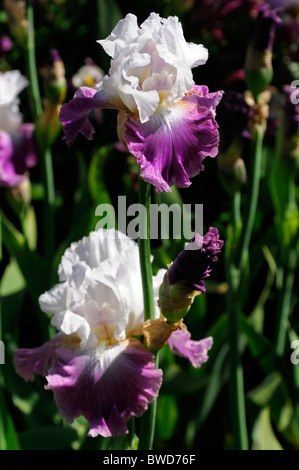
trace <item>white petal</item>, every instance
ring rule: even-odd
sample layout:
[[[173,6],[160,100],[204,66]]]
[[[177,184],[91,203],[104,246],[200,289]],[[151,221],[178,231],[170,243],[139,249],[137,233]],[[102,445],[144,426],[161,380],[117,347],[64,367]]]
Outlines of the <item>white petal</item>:
[[[107,54],[113,58],[117,55],[117,53],[127,45],[131,43],[135,42],[138,34],[138,28],[137,19],[135,15],[131,14],[127,14],[124,19],[120,20],[112,32],[106,39],[97,41],[104,49]]]
[[[67,282],[66,282],[55,285],[51,290],[44,293],[39,297],[39,301],[40,307],[42,311],[49,314],[58,313],[64,310],[70,306],[73,302],[77,302],[81,300],[82,296],[79,292],[71,288]]]
[[[77,333],[81,341],[80,345],[82,349],[93,347],[97,344],[97,340],[95,336],[91,331],[89,323],[82,316],[78,315],[70,310],[64,310],[66,311],[55,314],[50,323],[60,331],[61,331],[67,335],[69,335]]]
[[[13,103],[16,99],[18,95],[28,84],[28,80],[21,74],[19,70],[13,70],[4,73],[0,73],[0,105],[8,103]]]
[[[107,230],[101,229],[97,231],[91,232],[88,237],[83,237],[83,239],[77,242],[72,243],[70,247],[64,253],[61,264],[62,266],[61,272],[64,272],[63,263],[67,260],[72,264],[74,264],[74,260],[86,263],[90,268],[98,267],[102,261],[116,258],[124,250],[137,243],[134,242],[125,235],[113,229]]]

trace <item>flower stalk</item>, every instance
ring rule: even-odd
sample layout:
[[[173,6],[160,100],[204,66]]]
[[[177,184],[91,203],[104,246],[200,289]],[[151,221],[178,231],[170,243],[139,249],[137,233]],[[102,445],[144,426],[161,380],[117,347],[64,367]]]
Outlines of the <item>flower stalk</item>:
[[[35,120],[42,114],[42,106],[40,93],[38,79],[36,62],[35,51],[35,44],[34,21],[34,12],[33,7],[27,0],[27,11],[28,29],[28,33],[26,49],[26,60],[27,72],[29,80],[29,85],[31,105],[32,113]]]
[[[139,228],[142,235],[139,239],[138,246],[139,244],[139,250],[141,274],[143,288],[144,308],[144,320],[155,320],[155,310],[154,295],[152,277],[151,252],[150,241],[150,214],[151,192],[151,185],[140,178],[139,181],[139,203],[145,207],[146,211],[146,217],[141,222],[144,226]]]
[[[140,222],[144,224],[144,226],[140,228],[140,233],[146,236],[140,237],[138,242],[140,263],[141,275],[143,291],[144,309],[144,321],[155,319],[155,304],[152,277],[151,252],[150,241],[150,214],[151,192],[151,185],[147,183],[141,178],[139,178],[139,203],[143,205],[146,210],[146,217]],[[140,421],[139,450],[152,450],[155,427],[156,416],[157,398],[149,407],[149,409],[145,412]],[[155,367],[158,368],[159,360],[159,354],[156,354],[155,359]]]

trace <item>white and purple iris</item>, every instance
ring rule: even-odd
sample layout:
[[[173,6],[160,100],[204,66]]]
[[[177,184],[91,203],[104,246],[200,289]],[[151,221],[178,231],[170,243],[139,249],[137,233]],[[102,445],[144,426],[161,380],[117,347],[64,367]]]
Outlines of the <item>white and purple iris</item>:
[[[206,156],[215,157],[218,152],[219,136],[217,123],[215,119],[216,108],[222,97],[222,90],[210,94],[207,86],[195,86],[191,69],[205,63],[208,58],[208,50],[201,45],[186,42],[181,25],[176,17],[163,18],[152,12],[139,28],[135,14],[129,14],[117,24],[110,36],[103,40],[98,41],[111,58],[111,66],[109,72],[95,90],[84,86],[78,90],[71,101],[62,106],[59,119],[63,124],[66,141],[70,146],[80,131],[87,139],[92,139],[94,129],[89,119],[90,112],[101,108],[119,109],[118,130],[119,138],[136,158],[142,178],[155,186],[157,191],[171,191],[170,186],[187,187],[191,184],[189,179],[204,169],[202,162]]]
[[[13,70],[4,73],[0,73],[0,186],[12,187],[17,185],[23,180],[28,169],[36,164],[36,154],[33,137],[34,125],[30,123],[22,123],[22,116],[19,110],[19,100],[18,95],[28,84],[27,79],[17,70]]]
[[[141,416],[151,402],[157,397],[162,381],[162,371],[155,368],[154,357],[138,339],[134,338],[134,331],[143,324],[144,313],[138,244],[118,231],[101,229],[73,244],[65,251],[58,270],[60,282],[53,288],[40,296],[39,300],[41,308],[45,313],[53,314],[51,322],[58,330],[57,335],[41,346],[33,349],[20,349],[15,352],[16,371],[26,380],[34,380],[34,374],[46,376],[47,382],[46,389],[53,391],[55,400],[62,416],[69,422],[82,415],[86,418],[90,425],[89,435],[94,437],[99,434],[106,437],[128,433],[126,423],[132,416]],[[190,332],[179,329],[170,335],[169,344],[173,352],[190,360],[195,367],[199,367],[208,360],[207,352],[212,346],[213,341],[211,337],[198,341],[190,340]],[[155,294],[157,299],[159,287],[166,271],[161,269],[153,279]],[[157,300],[157,319],[160,316]]]

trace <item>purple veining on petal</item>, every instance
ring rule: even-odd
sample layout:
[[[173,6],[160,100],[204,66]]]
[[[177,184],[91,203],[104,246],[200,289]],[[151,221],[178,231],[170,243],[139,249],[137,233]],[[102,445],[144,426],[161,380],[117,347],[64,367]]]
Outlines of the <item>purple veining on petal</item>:
[[[223,246],[224,242],[219,239],[219,233],[217,229],[211,226],[209,230],[204,236],[197,234],[187,245],[185,249],[177,257],[168,270],[168,276],[169,284],[172,285],[181,282],[200,292],[205,293],[204,279],[210,276],[211,269],[211,265],[218,260],[218,256]]]
[[[177,355],[185,358],[189,360],[193,367],[198,368],[208,360],[208,352],[211,348],[213,344],[213,337],[208,337],[198,341],[191,340],[191,335],[188,331],[178,330],[173,332],[168,340],[168,343],[172,352]]]
[[[47,377],[48,383],[47,389],[53,390],[55,399],[60,412],[67,421],[72,422],[74,418],[83,415],[90,423],[89,435],[94,437],[100,434],[105,437],[120,435],[128,432],[126,422],[131,416],[140,416],[157,396],[162,382],[162,371],[154,368],[154,358],[139,341],[133,339],[97,351],[93,350],[85,351],[79,354],[67,349],[58,349],[57,354],[58,358],[54,366],[49,372]]]
[[[139,120],[128,115],[125,125],[124,138],[131,153],[137,158],[137,162],[140,167],[141,178],[155,186],[157,192],[170,191],[172,184],[184,188],[191,184],[190,179],[204,169],[202,162],[206,156],[216,157],[218,151],[219,137],[218,126],[214,118],[214,112],[208,108],[193,102],[197,99],[195,95],[191,95],[178,103],[171,109],[162,108],[152,116],[148,122],[141,124]]]

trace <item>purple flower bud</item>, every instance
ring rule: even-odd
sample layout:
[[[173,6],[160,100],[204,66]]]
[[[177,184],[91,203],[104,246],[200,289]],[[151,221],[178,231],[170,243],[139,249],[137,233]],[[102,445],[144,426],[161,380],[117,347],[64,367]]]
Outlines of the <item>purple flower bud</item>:
[[[62,60],[60,56],[58,51],[55,49],[51,49],[49,55],[50,59],[49,61],[51,65],[54,65],[56,61],[57,62],[62,62]]]
[[[218,256],[223,246],[224,242],[219,239],[219,233],[217,229],[213,227],[210,227],[209,231],[203,236],[196,234],[190,242],[186,246],[185,250],[182,251],[170,267],[168,273],[169,286],[181,282],[190,288],[190,290],[196,290],[205,293],[204,279],[210,276],[211,269],[211,265],[218,260]]]

